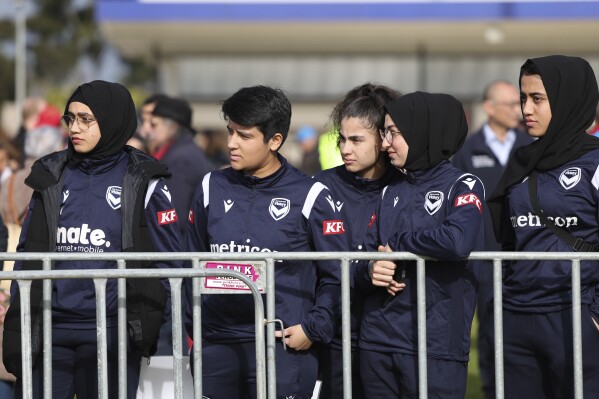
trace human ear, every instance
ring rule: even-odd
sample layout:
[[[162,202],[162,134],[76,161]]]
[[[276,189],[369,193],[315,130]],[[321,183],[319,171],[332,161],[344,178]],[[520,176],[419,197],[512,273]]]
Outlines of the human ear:
[[[281,146],[283,142],[283,135],[280,133],[275,133],[273,137],[269,140],[269,146],[270,150],[274,152],[278,151]]]

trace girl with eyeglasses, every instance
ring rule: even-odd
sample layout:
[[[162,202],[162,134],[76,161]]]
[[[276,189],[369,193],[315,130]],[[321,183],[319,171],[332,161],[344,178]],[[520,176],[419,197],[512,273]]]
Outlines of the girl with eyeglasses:
[[[68,149],[43,157],[34,164],[26,182],[34,191],[22,229],[18,252],[108,253],[113,252],[179,252],[180,238],[170,194],[163,180],[170,176],[165,166],[145,154],[125,144],[136,131],[137,121],[134,104],[128,90],[123,85],[102,81],[95,81],[79,86],[68,100],[62,120],[69,136]],[[58,279],[52,281],[52,398],[94,398],[98,397],[98,375],[95,283],[89,279]],[[127,283],[127,398],[135,397],[139,379],[141,357],[148,357],[154,352],[169,293],[167,284],[155,279],[129,279]],[[25,388],[21,384],[21,345],[31,345],[33,366],[33,398],[43,397],[44,382],[41,340],[42,326],[42,280],[33,280],[31,287],[32,342],[22,344],[20,325],[20,293],[16,283],[11,286],[11,304],[5,320],[3,349],[5,366],[18,378],[15,397],[23,397]],[[109,279],[106,288],[106,311],[108,354],[108,398],[118,397],[117,309],[117,280]],[[52,270],[67,270],[116,269],[116,261],[55,261]],[[135,268],[180,267],[179,262],[162,262],[130,261],[126,266]],[[43,267],[40,261],[17,261],[14,270],[39,270]]]
[[[466,174],[452,166],[448,160],[462,145],[468,133],[462,104],[450,95],[415,92],[403,96],[385,106],[386,112],[383,134],[383,147],[389,155],[391,164],[403,172],[404,178],[393,181],[383,191],[368,239],[368,250],[408,252],[434,259],[426,262],[426,309],[428,398],[463,398],[465,394],[471,325],[475,303],[474,276],[466,258],[471,251],[482,248],[482,212],[484,189],[481,181],[474,175]],[[417,398],[419,394],[418,383],[418,356],[416,281],[416,262],[372,261],[366,268],[363,264],[356,274],[356,284],[370,284],[377,289],[366,297],[359,342],[360,371],[366,398]]]
[[[401,176],[398,170],[390,166],[388,157],[382,146],[379,130],[383,128],[385,112],[384,105],[400,96],[400,93],[385,86],[366,83],[349,91],[343,100],[338,103],[332,112],[331,121],[337,133],[337,142],[344,164],[318,173],[314,178],[327,186],[331,191],[337,201],[337,206],[344,216],[350,251],[365,251],[364,238],[368,230],[372,227],[375,208],[384,187]],[[343,373],[341,328],[339,327],[335,339],[328,345],[321,348],[319,367],[319,377],[322,382],[321,398],[343,398]],[[363,397],[359,372],[359,364],[355,353],[363,303],[363,296],[354,285],[352,277],[352,346],[353,360],[352,397],[358,399]]]

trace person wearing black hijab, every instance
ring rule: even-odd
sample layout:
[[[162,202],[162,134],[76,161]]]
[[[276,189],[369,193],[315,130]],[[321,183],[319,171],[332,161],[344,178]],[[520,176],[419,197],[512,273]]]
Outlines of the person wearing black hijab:
[[[426,318],[428,362],[428,398],[463,398],[465,394],[471,325],[475,304],[475,279],[467,258],[471,251],[482,248],[482,202],[485,188],[476,176],[457,170],[448,160],[462,146],[467,134],[467,126],[462,104],[451,95],[416,92],[404,96],[386,105],[385,127],[381,135],[392,164],[405,174],[405,178],[394,181],[384,190],[369,233],[368,246],[370,250],[408,252],[434,259],[426,264]],[[418,385],[416,275],[415,262],[373,261],[356,272],[356,285],[369,286],[371,292],[366,301],[359,343],[360,370],[366,398],[418,398]]]
[[[153,158],[124,144],[134,133],[137,125],[134,105],[128,90],[119,84],[102,81],[94,81],[79,86],[68,100],[62,120],[64,127],[68,130],[69,142],[66,150],[47,155],[34,164],[26,182],[34,191],[23,226],[17,250],[21,252],[66,252],[77,253],[179,251],[180,235],[175,223],[177,219],[164,178],[170,177],[167,169]],[[82,279],[53,279],[52,302],[52,398],[98,398],[98,367],[95,290],[93,281]],[[155,351],[158,332],[165,316],[165,305],[169,294],[168,287],[157,279],[127,280],[127,329],[129,333],[127,360],[127,398],[135,397],[138,384],[142,356],[148,357]],[[31,387],[24,387],[19,383],[22,375],[21,365],[20,294],[16,283],[11,286],[11,305],[5,319],[3,350],[5,367],[18,378],[14,397],[23,398],[25,389],[32,388],[33,398],[42,398],[43,382],[41,336],[41,280],[32,282],[31,295],[33,382]],[[111,278],[106,286],[106,310],[108,353],[108,398],[118,397],[117,304],[117,281]],[[55,261],[52,270],[81,269],[115,269],[116,261]],[[128,262],[126,266],[135,268],[180,267],[179,262]],[[39,261],[15,262],[14,270],[38,270],[43,267]]]
[[[506,250],[542,252],[596,251],[599,240],[599,139],[585,133],[593,121],[599,95],[595,74],[587,61],[577,57],[556,55],[526,60],[520,70],[521,107],[529,135],[539,138],[534,142],[517,150],[488,203],[493,220],[496,237]],[[505,397],[550,398],[573,397],[573,375],[571,261],[543,260],[506,261],[503,276],[503,305],[505,377]],[[596,262],[583,261],[581,265],[582,328],[584,397],[596,397],[599,390],[599,299],[597,292],[599,273]]]

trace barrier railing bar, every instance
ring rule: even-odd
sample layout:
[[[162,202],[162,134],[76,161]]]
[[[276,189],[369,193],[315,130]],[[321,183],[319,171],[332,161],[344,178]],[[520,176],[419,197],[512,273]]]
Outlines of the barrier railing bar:
[[[418,342],[418,357],[419,399],[428,399],[427,368],[427,347],[426,324],[426,287],[425,264],[425,259],[417,259],[417,324]]]
[[[97,322],[96,326],[98,339],[97,346],[98,364],[97,362],[98,376],[98,399],[108,399],[108,395],[107,352],[107,337],[106,306],[106,291],[107,279],[94,278],[93,280],[95,288],[96,300],[96,318]]]
[[[21,328],[22,334],[21,338],[22,342],[22,385],[23,399],[32,399],[32,355],[30,342],[31,342],[31,304],[30,297],[32,280],[18,280],[21,304]]]
[[[52,298],[51,300],[53,280],[45,279],[42,284],[42,337],[43,359],[43,381],[44,385],[43,396],[46,399],[52,399],[52,323]],[[43,270],[50,271],[52,263],[47,257],[43,261]]]
[[[352,399],[352,380],[351,331],[350,288],[350,264],[348,258],[343,258],[341,261],[341,286],[342,334],[342,346],[343,350],[342,354],[343,370],[343,395],[344,399]]]
[[[231,277],[231,271],[203,273],[193,269],[124,269],[125,260],[192,260],[195,269],[199,268],[198,255],[213,260],[267,260],[267,288],[273,295],[267,295],[267,312],[271,312],[269,302],[273,298],[272,312],[274,313],[274,259],[281,260],[342,260],[342,308],[343,358],[344,364],[349,358],[349,366],[344,372],[344,391],[351,397],[351,332],[346,336],[350,321],[343,313],[345,307],[349,307],[349,296],[344,291],[349,289],[348,277],[349,269],[346,256],[356,260],[415,260],[417,265],[418,343],[419,387],[421,399],[427,397],[427,373],[425,279],[425,261],[434,260],[407,253],[332,252],[328,253],[299,252],[274,254],[256,253],[103,253],[98,254],[70,253],[0,253],[0,260],[44,260],[44,270],[32,271],[2,272],[2,279],[17,280],[22,293],[21,324],[23,342],[31,341],[31,280],[44,279],[43,293],[44,397],[48,398],[51,391],[51,374],[45,371],[51,363],[51,349],[45,348],[51,341],[51,297],[46,297],[48,288],[51,296],[52,278],[91,278],[104,282],[103,294],[97,294],[99,298],[104,295],[103,327],[101,311],[97,311],[99,339],[106,340],[105,285],[107,278],[118,278],[125,289],[126,278],[164,278],[175,279],[192,278],[194,291],[193,300],[194,332],[194,341],[201,342],[201,317],[199,285],[200,278],[207,275]],[[469,260],[486,260],[493,259],[495,356],[496,399],[504,399],[502,294],[501,279],[502,275],[501,260],[568,260],[572,262],[572,309],[574,365],[574,393],[576,399],[582,398],[583,378],[582,360],[580,270],[580,260],[599,261],[599,253],[562,252],[558,253],[516,252],[474,252],[469,255]],[[276,391],[276,384],[274,324],[267,323],[267,353],[264,349],[264,329],[256,327],[256,357],[258,398],[267,397],[260,392],[261,385],[269,394]],[[115,260],[115,254],[123,265],[123,269],[97,270],[61,270],[59,276],[49,268],[53,260]],[[31,348],[27,345],[22,350],[23,374],[23,395],[25,399],[32,397],[32,369]],[[201,399],[201,354],[199,346],[194,345],[194,369],[199,371],[194,379],[195,397]],[[126,326],[126,306],[119,301],[119,371],[121,367],[121,325]],[[262,300],[257,288],[244,275],[233,276],[247,283],[256,299]],[[266,369],[265,352],[269,358],[268,378],[263,386],[260,382],[260,371]],[[264,321],[263,307],[256,306],[256,326],[262,326]],[[122,397],[121,388],[126,389],[126,384],[120,379],[127,374],[119,372],[119,397]],[[103,399],[108,392],[103,392],[99,382],[99,396]],[[108,376],[101,377],[99,358],[98,370],[100,380]],[[276,315],[268,313],[268,320],[274,319]],[[125,317],[125,323],[121,323],[121,311]],[[182,366],[180,371],[175,370],[175,380],[178,372],[182,376]],[[273,280],[269,287],[268,276],[272,276]],[[101,355],[101,342],[97,353]],[[173,310],[177,305],[173,301]],[[103,368],[107,365],[104,359]],[[181,306],[180,287],[179,300]]]
[[[173,371],[175,383],[175,399],[183,399],[183,367],[182,344],[182,313],[181,315],[182,305],[181,292],[182,282],[182,278],[170,278],[169,280],[171,293],[171,314],[172,318],[173,356]]]
[[[583,399],[583,378],[582,355],[582,344],[581,321],[581,283],[580,260],[572,260],[572,311],[573,333],[574,381],[574,399]]]
[[[504,371],[503,348],[503,327],[502,304],[502,260],[497,258],[493,259],[493,281],[494,301],[493,305],[494,313],[494,345],[495,367],[495,381],[496,399],[504,399]],[[479,337],[479,339],[484,339],[484,337]]]
[[[275,294],[274,259],[267,259],[266,268],[266,292],[268,293],[266,297],[266,319],[269,321],[266,325],[266,357],[268,366],[267,371],[266,384],[267,382],[267,398],[276,398],[276,351],[275,326],[274,319],[276,318],[275,311]],[[282,339],[285,339],[284,333]]]
[[[266,366],[265,331],[264,324],[265,320],[264,307],[261,294],[256,286],[252,282],[251,278],[245,277],[243,280],[251,290],[253,296],[256,332],[255,331],[256,343],[256,369],[257,391],[257,399],[267,399],[267,375]],[[272,274],[274,283],[274,259],[267,260],[267,273]],[[274,310],[274,290],[267,295],[267,299],[272,297],[273,305]],[[276,381],[272,381],[275,387],[276,392]]]
[[[193,366],[192,370],[194,374],[193,382],[194,386],[194,399],[202,399],[202,369],[201,342],[201,292],[200,288],[201,280],[199,276],[192,278],[192,309],[193,331]],[[194,271],[200,270],[200,262],[198,258],[192,258],[192,267]]]
[[[117,312],[118,322],[118,369],[119,399],[127,399],[127,345],[128,339],[127,330],[126,297],[126,279],[120,277],[117,281],[117,298],[118,308]],[[122,259],[117,259],[117,266],[118,270],[126,270],[126,261]]]
[[[0,260],[38,260],[47,258],[53,261],[58,260],[98,260],[115,261],[115,257],[128,261],[133,260],[186,260],[199,257],[216,261],[221,260],[265,260],[269,259],[286,260],[339,260],[343,257],[359,260],[412,260],[425,259],[430,261],[434,260],[405,252],[288,252],[266,253],[262,252],[234,253],[223,253],[181,252],[174,253],[166,252],[153,252],[137,253],[133,252],[121,253],[38,253],[33,252],[27,253],[20,252],[18,253],[0,253]],[[599,260],[599,252],[504,252],[497,251],[493,252],[472,252],[468,258],[472,260],[486,260],[497,258],[504,260]],[[143,275],[153,277],[185,277],[187,276],[169,273],[187,269],[142,269],[150,273],[156,272],[159,274]],[[23,275],[9,274],[15,272],[2,272],[6,279],[17,279]]]

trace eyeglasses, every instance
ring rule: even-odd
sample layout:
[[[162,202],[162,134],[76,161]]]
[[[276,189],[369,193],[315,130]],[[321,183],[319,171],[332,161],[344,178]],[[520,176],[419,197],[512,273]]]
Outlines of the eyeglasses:
[[[70,130],[75,122],[76,121],[79,128],[82,133],[86,133],[89,129],[97,120],[87,115],[72,116],[70,115],[63,115],[61,118],[61,123],[65,129]]]
[[[397,135],[401,135],[401,131],[395,131],[387,129],[380,129],[379,132],[380,136],[382,140],[387,140],[388,143],[392,143],[394,139]]]

